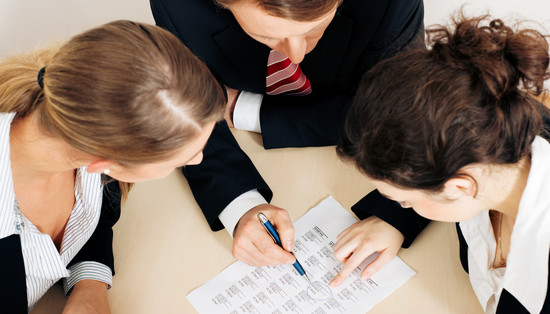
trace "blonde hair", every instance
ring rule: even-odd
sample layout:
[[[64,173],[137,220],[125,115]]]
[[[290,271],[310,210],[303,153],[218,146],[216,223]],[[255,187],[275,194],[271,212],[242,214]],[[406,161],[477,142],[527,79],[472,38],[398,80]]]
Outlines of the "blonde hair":
[[[15,112],[17,117],[23,117],[34,111],[39,112],[40,126],[44,131],[60,137],[78,150],[126,165],[142,164],[168,159],[179,148],[198,135],[204,125],[222,118],[225,102],[223,91],[206,66],[185,47],[174,35],[156,26],[127,21],[115,21],[90,30],[74,37],[57,49],[47,49],[11,57],[0,63],[0,112]],[[37,74],[44,65],[43,89],[37,84]],[[122,191],[127,191],[130,186],[121,186]]]

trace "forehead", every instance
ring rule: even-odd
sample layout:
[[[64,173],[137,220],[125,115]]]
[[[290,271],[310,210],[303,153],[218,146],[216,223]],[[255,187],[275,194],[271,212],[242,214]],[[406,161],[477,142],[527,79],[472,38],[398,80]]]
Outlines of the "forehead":
[[[415,190],[405,189],[384,181],[376,180],[369,178],[371,181],[379,191],[382,194],[387,197],[392,198],[399,196],[406,196],[420,195],[424,194],[419,190]]]
[[[259,7],[257,3],[252,1],[240,1],[228,7],[237,20],[241,27],[254,35],[270,37],[285,37],[301,35],[309,32],[320,26],[327,24],[332,20],[336,11],[336,7],[328,13],[315,20],[303,22],[270,15],[266,11]]]

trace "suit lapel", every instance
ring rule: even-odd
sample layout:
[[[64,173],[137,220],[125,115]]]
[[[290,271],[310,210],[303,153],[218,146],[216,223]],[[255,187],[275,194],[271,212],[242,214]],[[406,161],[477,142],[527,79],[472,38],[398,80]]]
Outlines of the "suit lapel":
[[[213,36],[214,40],[220,49],[232,63],[227,65],[234,67],[234,71],[223,71],[227,73],[232,73],[232,77],[228,78],[221,77],[222,81],[229,82],[233,82],[235,86],[229,86],[232,88],[258,93],[265,93],[266,76],[268,55],[271,49],[248,36],[235,21],[233,25],[230,26],[223,31]],[[240,73],[239,77],[234,76],[235,73]]]
[[[14,234],[0,240],[0,252],[2,252],[0,259],[0,276],[1,280],[0,289],[0,313],[27,313],[27,297],[25,271],[23,258],[20,239],[19,235]]]

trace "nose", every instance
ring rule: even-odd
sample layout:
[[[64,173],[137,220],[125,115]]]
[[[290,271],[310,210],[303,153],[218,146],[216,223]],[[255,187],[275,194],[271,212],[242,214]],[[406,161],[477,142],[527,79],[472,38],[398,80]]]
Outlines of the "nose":
[[[187,165],[197,165],[201,163],[203,158],[203,153],[201,152],[198,154],[192,159],[188,161]]]
[[[307,43],[304,37],[297,37],[295,38],[289,38],[284,41],[283,47],[280,51],[284,53],[293,63],[299,64],[304,58],[306,53]]]

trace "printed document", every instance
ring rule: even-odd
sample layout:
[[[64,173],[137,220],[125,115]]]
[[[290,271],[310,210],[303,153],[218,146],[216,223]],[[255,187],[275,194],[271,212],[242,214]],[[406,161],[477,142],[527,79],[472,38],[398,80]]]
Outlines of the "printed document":
[[[368,280],[361,280],[360,271],[375,258],[375,254],[366,259],[339,287],[333,288],[327,285],[343,266],[333,255],[333,247],[338,234],[357,221],[353,216],[349,213],[332,197],[328,197],[294,223],[295,231],[295,254],[311,280],[311,284],[296,271],[292,265],[253,267],[237,261],[208,282],[186,296],[199,313],[228,313],[232,314],[251,313],[263,314],[268,313],[276,314],[289,313],[365,313],[396,290],[416,273],[397,256]]]

